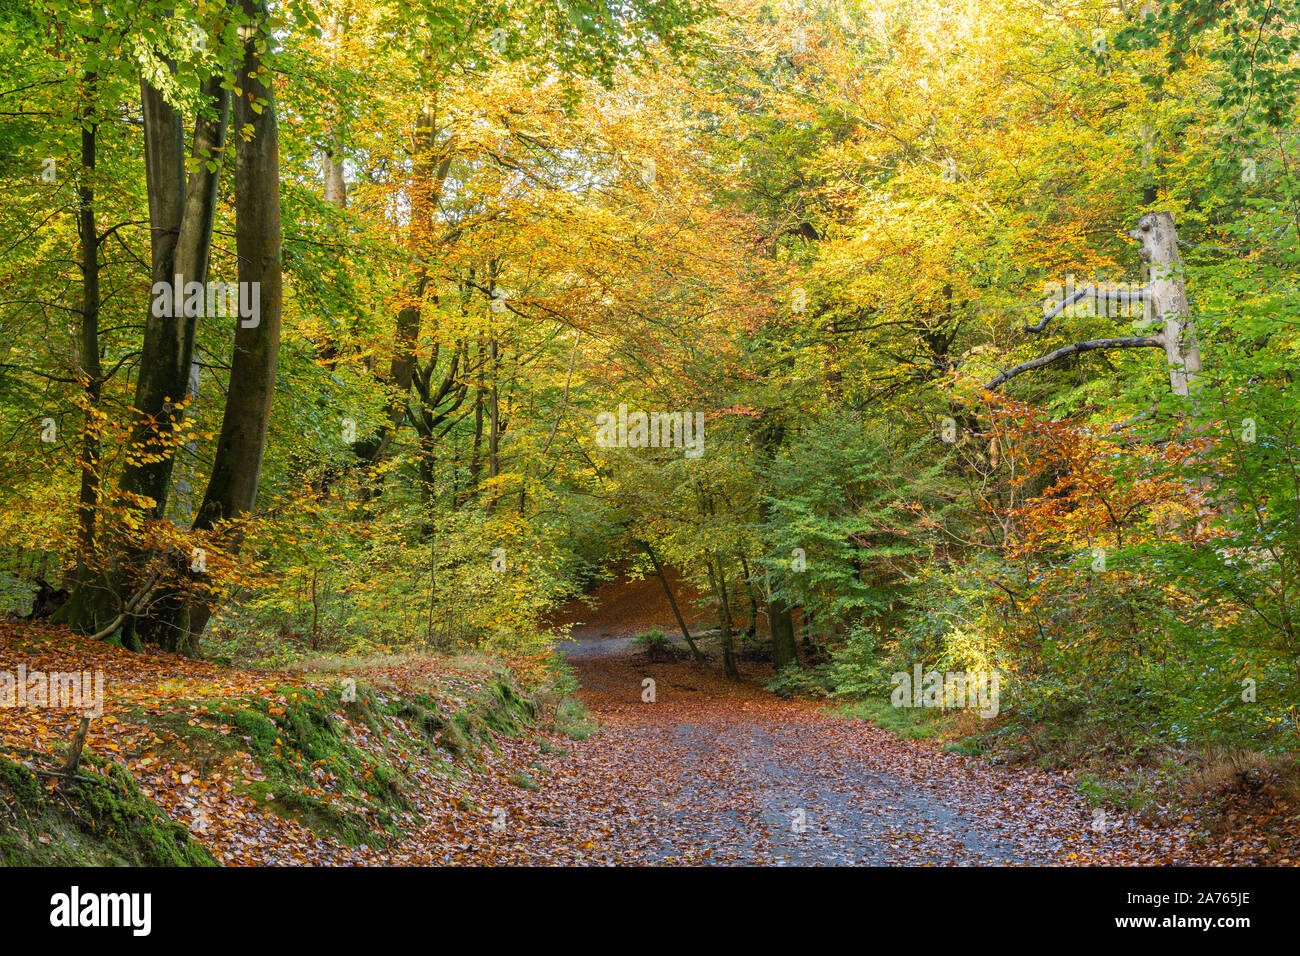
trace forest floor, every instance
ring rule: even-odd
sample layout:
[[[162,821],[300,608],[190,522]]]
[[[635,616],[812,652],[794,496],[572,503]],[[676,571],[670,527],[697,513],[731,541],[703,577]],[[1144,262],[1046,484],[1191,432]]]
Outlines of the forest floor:
[[[543,864],[879,864],[892,865],[1286,864],[1300,861],[1296,807],[1241,814],[1227,829],[1188,812],[1161,826],[1146,826],[1133,814],[1088,803],[1072,774],[998,764],[901,737],[822,702],[780,699],[760,686],[771,665],[743,662],[741,682],[724,679],[718,663],[652,662],[629,639],[653,617],[649,591],[644,614],[621,626],[611,620],[575,620],[572,640],[560,645],[580,683],[578,696],[600,727],[594,734],[553,719],[533,721],[502,692],[502,666],[488,659],[408,654],[287,672],[249,670],[158,654],[136,654],[59,632],[0,626],[0,671],[103,670],[107,675],[104,713],[92,722],[80,775],[94,779],[125,767],[144,794],[216,862],[228,865]],[[72,711],[27,708],[0,711],[0,758],[35,775],[44,797],[34,797],[31,784],[0,777],[0,847],[12,862],[160,862],[143,842],[106,858],[59,848],[109,829],[69,782],[43,772],[58,769],[79,720]],[[350,677],[363,689],[360,703],[340,703],[339,686]],[[643,699],[646,678],[654,680],[654,702]]]
[[[602,726],[602,733],[579,751],[572,766],[549,787],[554,806],[579,806],[596,783],[604,792],[603,857],[612,861],[678,863],[943,865],[1248,863],[1286,859],[1266,851],[1263,831],[1246,829],[1211,841],[1191,818],[1155,829],[1113,809],[1100,816],[1067,774],[997,766],[979,758],[944,752],[931,743],[912,741],[814,702],[778,699],[753,680],[771,670],[742,664],[743,683],[726,680],[716,666],[700,668],[689,662],[653,663],[625,648],[621,639],[586,636],[574,644],[569,657],[582,682],[581,698]],[[642,681],[655,680],[655,702],[642,701]]]
[[[997,765],[988,760],[944,751],[935,742],[910,740],[820,702],[781,699],[761,687],[771,665],[741,662],[742,682],[727,680],[718,663],[653,662],[632,637],[651,628],[664,631],[686,655],[679,631],[656,578],[608,582],[560,611],[571,625],[572,639],[559,645],[581,682],[579,697],[603,729],[547,787],[553,807],[585,807],[593,788],[601,788],[604,819],[595,821],[602,859],[620,862],[684,863],[942,865],[1131,865],[1300,863],[1300,807],[1228,801],[1229,813],[1209,816],[1172,808],[1161,826],[1148,825],[1135,813],[1090,802],[1080,790],[1077,773]],[[669,579],[690,627],[697,632],[710,624],[704,597],[670,571]],[[654,702],[643,700],[645,678],[654,680]]]

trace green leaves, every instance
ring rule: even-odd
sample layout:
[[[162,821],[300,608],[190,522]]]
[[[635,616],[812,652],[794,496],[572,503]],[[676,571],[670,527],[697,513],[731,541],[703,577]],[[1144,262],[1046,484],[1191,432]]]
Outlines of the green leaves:
[[[846,414],[828,414],[805,423],[799,435],[767,471],[768,487],[765,496],[771,514],[763,532],[771,538],[766,565],[774,587],[790,604],[805,607],[824,620],[868,620],[888,613],[897,597],[906,593],[910,575],[936,557],[943,547],[940,528],[957,515],[952,503],[956,493],[944,475],[944,456],[933,441],[911,439],[881,423]],[[798,547],[806,553],[806,572],[795,571],[787,557]]]
[[[1114,40],[1119,49],[1157,49],[1164,45],[1164,58],[1170,74],[1186,69],[1195,57],[1205,56],[1222,68],[1221,105],[1243,119],[1276,128],[1293,123],[1300,84],[1300,68],[1291,62],[1291,54],[1298,48],[1295,30],[1300,24],[1300,4],[1293,0],[1265,3],[1224,4],[1219,0],[1175,0],[1160,5],[1160,12],[1132,22]],[[1156,89],[1163,89],[1168,78],[1165,74],[1148,71],[1142,80]]]

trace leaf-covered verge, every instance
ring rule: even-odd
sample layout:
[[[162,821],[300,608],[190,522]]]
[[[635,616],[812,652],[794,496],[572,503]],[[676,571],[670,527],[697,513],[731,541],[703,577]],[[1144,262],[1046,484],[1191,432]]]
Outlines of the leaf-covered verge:
[[[81,715],[75,710],[25,707],[0,709],[0,859],[7,865],[183,865],[301,863],[315,864],[449,862],[475,827],[500,827],[508,794],[551,772],[539,760],[566,754],[564,743],[596,728],[572,696],[573,678],[546,660],[395,655],[300,664],[293,672],[254,671],[160,654],[141,655],[54,631],[0,628],[0,669],[44,674],[101,671],[106,675],[103,714],[92,719],[79,765],[71,777],[61,773]]]

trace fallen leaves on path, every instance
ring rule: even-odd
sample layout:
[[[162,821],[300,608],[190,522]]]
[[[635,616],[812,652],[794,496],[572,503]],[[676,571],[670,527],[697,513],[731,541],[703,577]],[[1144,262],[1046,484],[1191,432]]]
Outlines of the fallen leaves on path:
[[[604,726],[599,745],[581,750],[577,768],[561,782],[569,786],[568,802],[580,803],[583,789],[605,793],[607,823],[603,859],[609,862],[932,865],[968,864],[1153,865],[1281,862],[1288,852],[1269,852],[1269,822],[1214,840],[1189,817],[1169,827],[1149,827],[1122,811],[1099,811],[1081,796],[1071,775],[1000,766],[904,739],[861,720],[836,716],[827,705],[777,699],[754,684],[725,681],[718,672],[686,664],[652,664],[640,659],[588,658],[579,662],[584,700]],[[656,701],[642,701],[642,681],[648,676],[656,682]]]

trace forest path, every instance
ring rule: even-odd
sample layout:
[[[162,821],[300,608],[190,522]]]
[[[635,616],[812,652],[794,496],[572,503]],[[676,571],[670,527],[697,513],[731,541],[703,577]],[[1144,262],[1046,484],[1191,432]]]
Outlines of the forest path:
[[[915,742],[812,702],[780,700],[753,681],[762,676],[756,667],[743,668],[747,681],[726,681],[716,663],[700,668],[689,662],[654,663],[629,647],[627,637],[600,637],[595,630],[581,627],[564,647],[581,683],[580,697],[603,728],[580,747],[567,777],[576,803],[600,792],[598,813],[583,815],[600,830],[598,856],[609,862],[816,865],[857,863],[887,865],[1140,863],[1188,860],[1186,833],[1148,830],[1110,813],[1098,830],[1093,810],[1066,777],[1046,772],[1005,768]],[[551,800],[564,805],[565,780],[552,780]],[[643,700],[645,678],[654,680],[654,702]]]

